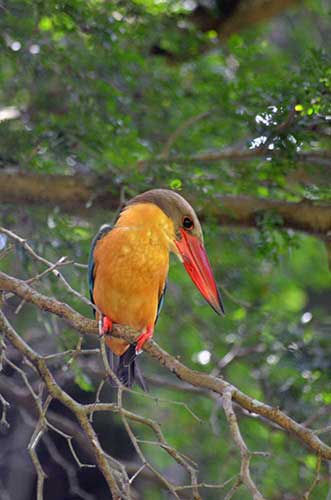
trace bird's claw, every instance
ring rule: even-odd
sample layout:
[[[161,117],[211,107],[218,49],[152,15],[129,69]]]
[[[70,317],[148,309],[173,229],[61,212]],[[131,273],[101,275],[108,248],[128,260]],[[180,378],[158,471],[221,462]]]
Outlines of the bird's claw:
[[[142,353],[142,348],[146,341],[153,337],[153,330],[154,330],[153,326],[147,326],[146,331],[144,332],[138,337],[135,349],[136,356]]]
[[[108,317],[104,315],[102,315],[99,320],[98,324],[99,330],[99,338],[103,337],[103,336],[108,334],[111,332],[113,324],[112,320]]]

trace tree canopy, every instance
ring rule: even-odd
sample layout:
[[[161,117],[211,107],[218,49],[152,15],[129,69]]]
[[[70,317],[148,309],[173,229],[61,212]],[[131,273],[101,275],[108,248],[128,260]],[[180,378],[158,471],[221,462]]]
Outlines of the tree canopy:
[[[331,126],[330,3],[325,0],[286,1],[156,0],[111,1],[95,0],[13,0],[0,3],[0,272],[1,307],[0,402],[0,498],[63,500],[116,498],[154,500],[169,498],[287,500],[327,498],[330,493],[330,461],[331,285]],[[91,240],[101,224],[114,222],[123,204],[133,196],[156,186],[178,191],[192,203],[202,221],[206,247],[225,303],[226,317],[218,318],[196,291],[180,263],[172,261],[165,304],[153,337],[141,359],[151,392],[116,390],[110,384],[104,346],[99,340],[88,298],[86,267]],[[113,334],[132,337],[132,333],[120,327]]]

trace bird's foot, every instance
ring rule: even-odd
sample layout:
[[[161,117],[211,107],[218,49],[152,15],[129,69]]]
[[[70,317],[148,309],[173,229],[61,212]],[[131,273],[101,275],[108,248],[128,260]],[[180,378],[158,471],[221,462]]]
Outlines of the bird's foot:
[[[135,350],[136,355],[140,354],[142,352],[142,348],[145,342],[152,338],[153,337],[154,327],[155,326],[149,325],[148,325],[145,332],[144,332],[138,337]]]
[[[99,336],[101,337],[110,333],[112,329],[113,324],[112,320],[108,317],[104,315],[102,315],[99,320]]]

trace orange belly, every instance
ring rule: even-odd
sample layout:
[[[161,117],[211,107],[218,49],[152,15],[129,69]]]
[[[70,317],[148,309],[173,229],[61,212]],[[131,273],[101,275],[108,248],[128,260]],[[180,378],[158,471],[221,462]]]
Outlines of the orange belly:
[[[114,322],[130,326],[139,332],[145,330],[148,325],[154,325],[156,319],[159,300],[164,287],[168,271],[169,261],[168,241],[157,226],[153,229],[146,223],[145,225],[117,226],[97,243],[94,253],[95,269],[95,276],[93,296],[95,303],[102,312]],[[106,341],[116,354],[122,354],[128,346],[123,340],[110,338]]]

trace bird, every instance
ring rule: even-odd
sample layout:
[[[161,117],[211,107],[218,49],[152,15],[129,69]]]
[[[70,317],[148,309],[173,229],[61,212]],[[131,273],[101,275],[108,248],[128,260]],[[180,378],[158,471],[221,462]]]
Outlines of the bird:
[[[159,188],[150,190],[136,196],[126,203],[113,226],[103,225],[92,241],[88,265],[88,277],[91,302],[95,305],[95,315],[99,325],[100,336],[104,336],[106,344],[110,350],[111,365],[118,379],[124,385],[131,388],[135,381],[146,391],[146,386],[137,362],[137,356],[142,352],[144,344],[153,337],[154,328],[164,302],[169,264],[169,253],[175,254],[182,263],[198,290],[217,314],[224,315],[224,307],[204,245],[202,229],[196,213],[184,197],[172,190]],[[128,326],[138,332],[135,343],[131,345],[123,339],[111,336],[112,327],[114,323]]]

